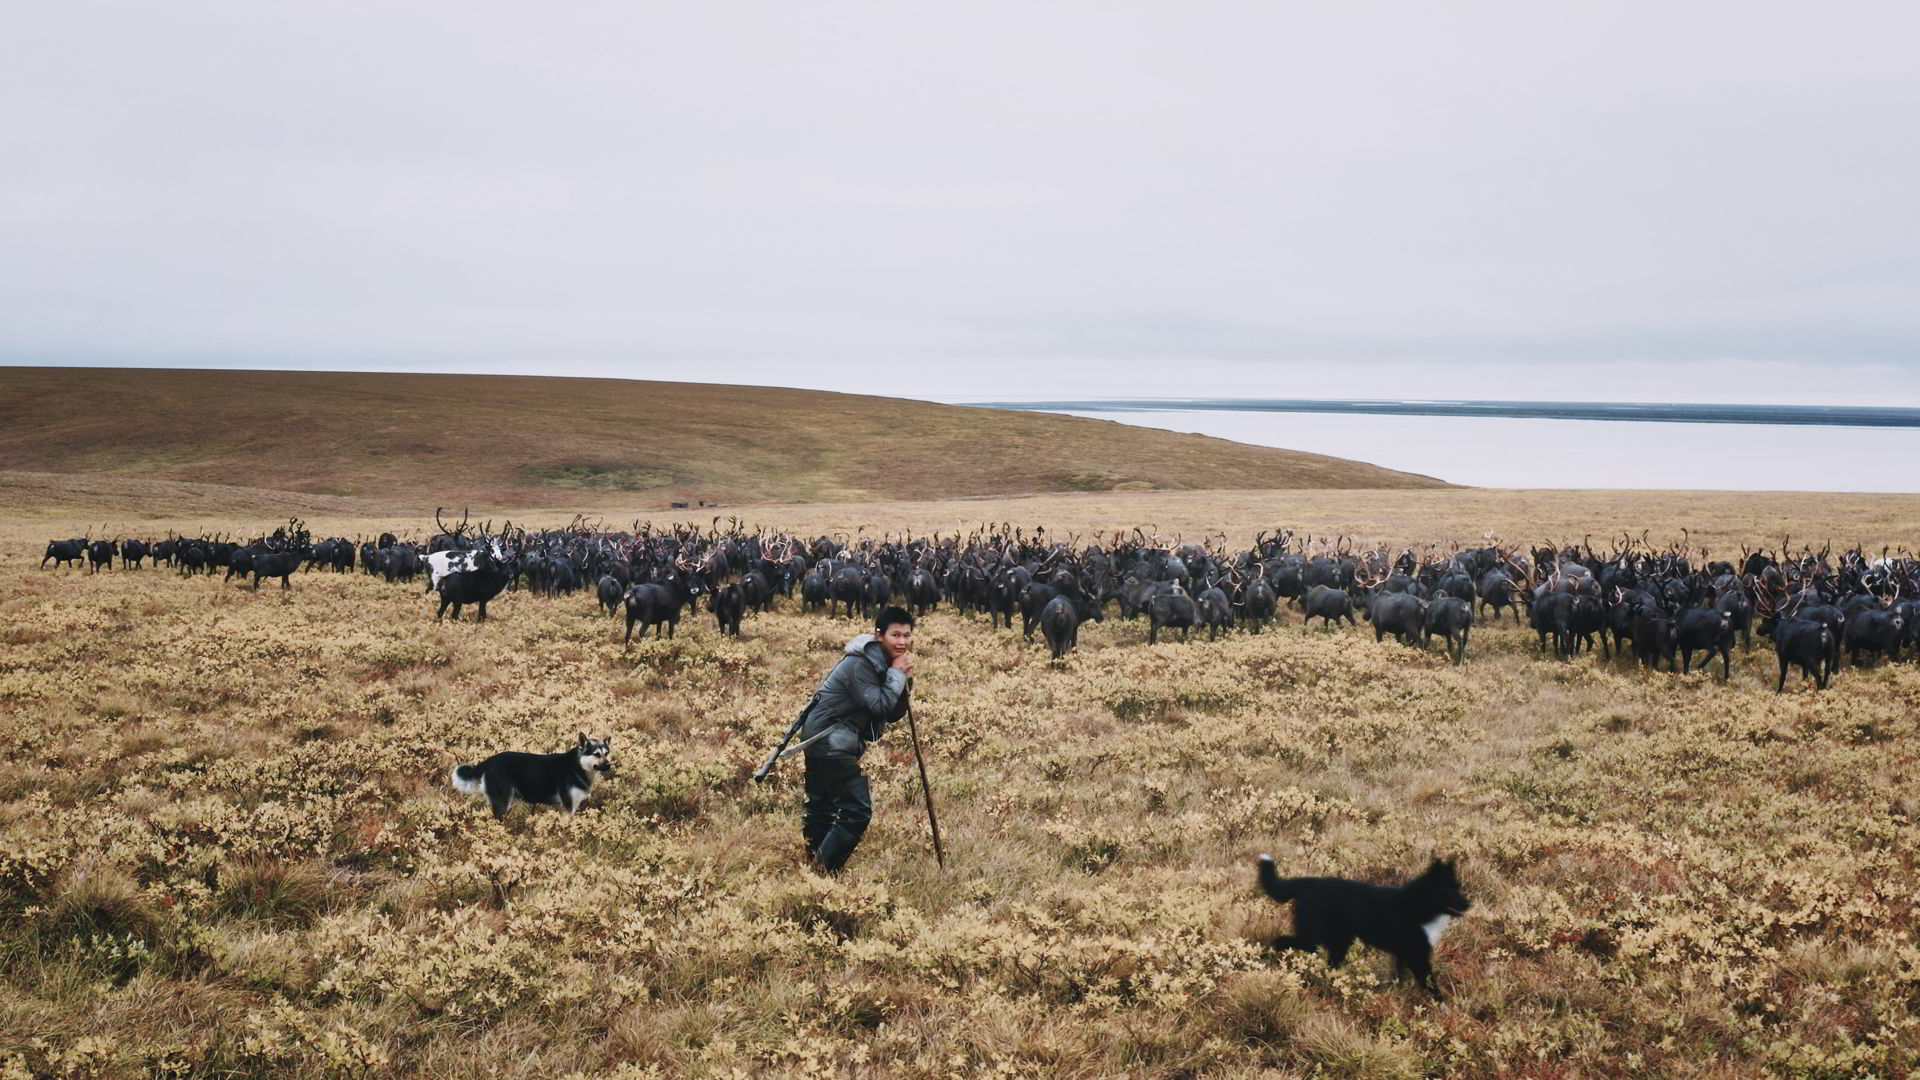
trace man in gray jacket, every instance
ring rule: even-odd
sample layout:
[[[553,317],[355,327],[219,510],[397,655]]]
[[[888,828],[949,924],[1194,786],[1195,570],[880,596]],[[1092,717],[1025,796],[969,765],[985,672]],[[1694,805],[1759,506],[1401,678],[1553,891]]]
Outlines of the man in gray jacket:
[[[913,615],[899,606],[888,606],[879,613],[874,634],[862,634],[849,642],[835,668],[824,678],[801,731],[808,738],[828,732],[806,750],[806,807],[803,832],[816,869],[832,874],[842,867],[857,846],[872,816],[869,783],[859,764],[866,745],[907,712],[911,684]]]

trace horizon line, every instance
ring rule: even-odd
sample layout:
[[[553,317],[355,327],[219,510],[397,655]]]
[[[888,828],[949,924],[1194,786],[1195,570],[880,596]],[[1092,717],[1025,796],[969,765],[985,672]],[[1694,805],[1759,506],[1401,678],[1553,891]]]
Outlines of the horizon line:
[[[1023,411],[1139,413],[1199,411],[1448,416],[1493,418],[1903,428],[1920,428],[1920,407],[1714,403],[1604,402],[1410,398],[1170,398],[1147,398],[956,402],[963,405]]]

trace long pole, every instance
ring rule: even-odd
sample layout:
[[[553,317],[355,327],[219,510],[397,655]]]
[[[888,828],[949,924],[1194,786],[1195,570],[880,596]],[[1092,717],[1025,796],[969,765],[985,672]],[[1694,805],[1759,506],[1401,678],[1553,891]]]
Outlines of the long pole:
[[[906,715],[924,795],[936,861],[939,867],[944,869],[945,865],[943,848],[925,763],[911,705],[909,704]]]

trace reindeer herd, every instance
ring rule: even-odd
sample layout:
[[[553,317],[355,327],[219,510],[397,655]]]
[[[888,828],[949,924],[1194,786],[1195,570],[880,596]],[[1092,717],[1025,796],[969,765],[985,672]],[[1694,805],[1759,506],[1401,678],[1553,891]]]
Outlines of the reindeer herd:
[[[1684,541],[1661,549],[1625,534],[1602,554],[1583,541],[1512,549],[1497,543],[1451,551],[1355,550],[1345,538],[1296,537],[1290,529],[1258,534],[1251,549],[1232,550],[1222,535],[1200,543],[1166,542],[1141,530],[1061,539],[1000,524],[962,536],[802,538],[729,524],[609,530],[579,517],[563,528],[535,530],[447,522],[436,512],[437,531],[421,544],[387,534],[357,543],[336,536],[315,542],[299,519],[245,544],[207,538],[52,540],[40,565],[139,568],[147,558],[185,573],[279,579],[284,590],[300,568],[361,571],[406,584],[427,576],[426,591],[440,596],[436,619],[472,605],[483,620],[489,600],[520,587],[546,599],[592,590],[603,615],[625,617],[624,643],[651,633],[673,637],[682,617],[705,605],[723,634],[739,635],[745,618],[798,596],[801,609],[834,618],[870,617],[882,604],[903,603],[922,613],[943,604],[1011,631],[1016,616],[1027,641],[1038,629],[1055,661],[1075,649],[1080,624],[1109,616],[1145,621],[1149,645],[1165,631],[1258,633],[1297,609],[1303,624],[1368,621],[1378,642],[1389,635],[1416,649],[1440,637],[1453,664],[1464,664],[1476,619],[1524,621],[1538,637],[1539,652],[1570,661],[1583,650],[1684,674],[1719,659],[1721,679],[1729,678],[1733,648],[1751,649],[1754,631],[1774,640],[1781,692],[1793,667],[1824,690],[1844,659],[1895,661],[1920,645],[1920,561],[1910,555],[1821,549],[1742,550],[1739,562],[1716,560]]]
[[[172,537],[156,542],[116,536],[113,540],[98,540],[87,537],[50,541],[40,565],[44,570],[50,562],[57,567],[78,566],[84,558],[89,574],[112,568],[117,558],[124,570],[141,570],[147,560],[174,568],[183,574],[199,574],[225,570],[223,581],[251,576],[256,590],[262,579],[278,578],[284,588],[291,588],[291,574],[305,566],[327,566],[344,571],[352,567],[352,547],[346,540],[330,539],[314,544],[302,521],[290,518],[288,524],[275,529],[272,533],[244,543],[209,537],[192,538]]]

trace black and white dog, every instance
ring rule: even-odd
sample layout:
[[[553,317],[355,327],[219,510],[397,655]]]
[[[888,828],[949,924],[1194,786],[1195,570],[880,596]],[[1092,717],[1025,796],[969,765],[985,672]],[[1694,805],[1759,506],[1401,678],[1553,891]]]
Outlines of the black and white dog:
[[[595,741],[582,732],[574,749],[552,754],[505,752],[496,754],[475,765],[455,765],[450,782],[461,792],[486,795],[497,819],[503,819],[514,797],[529,804],[552,804],[574,813],[586,802],[598,772],[610,772],[610,738]]]
[[[1258,879],[1265,892],[1278,902],[1295,901],[1295,935],[1278,937],[1271,943],[1275,949],[1326,950],[1330,966],[1339,968],[1356,938],[1393,955],[1396,979],[1409,970],[1436,1001],[1444,998],[1432,981],[1431,953],[1441,933],[1452,919],[1464,914],[1472,906],[1462,893],[1453,861],[1435,859],[1423,874],[1400,886],[1386,886],[1333,877],[1279,878],[1271,855],[1259,857]]]

